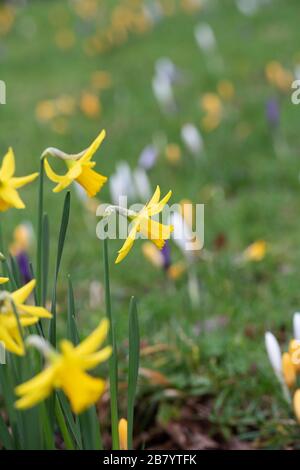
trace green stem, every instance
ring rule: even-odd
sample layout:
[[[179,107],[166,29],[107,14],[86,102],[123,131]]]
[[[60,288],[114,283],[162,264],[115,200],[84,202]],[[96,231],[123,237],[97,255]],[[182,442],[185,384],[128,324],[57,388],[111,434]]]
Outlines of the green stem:
[[[112,443],[113,450],[119,450],[118,418],[118,366],[117,349],[116,340],[115,323],[112,312],[111,305],[109,274],[108,251],[108,243],[106,238],[104,241],[104,278],[105,286],[106,308],[106,313],[110,323],[109,334],[109,338],[112,349],[112,354],[109,361],[110,396],[111,414]]]
[[[43,218],[44,196],[44,160],[42,159],[40,163],[39,189],[38,196],[38,210],[37,233],[37,265],[36,269],[37,287],[36,289],[37,293],[37,297],[38,305],[42,305],[43,279],[43,265],[42,261],[43,237]]]
[[[55,397],[55,413],[58,424],[62,434],[63,439],[68,450],[74,450],[75,448],[73,442],[73,441],[68,430],[62,410],[59,402],[58,397]]]

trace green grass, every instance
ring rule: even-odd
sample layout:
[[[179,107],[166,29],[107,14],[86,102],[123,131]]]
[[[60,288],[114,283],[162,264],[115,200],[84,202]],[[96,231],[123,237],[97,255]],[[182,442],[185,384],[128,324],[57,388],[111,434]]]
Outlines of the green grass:
[[[0,147],[2,155],[11,144],[16,154],[19,174],[36,171],[42,151],[49,145],[76,152],[85,148],[103,126],[107,131],[107,138],[97,157],[99,170],[109,176],[118,160],[126,160],[134,167],[142,148],[151,141],[154,133],[163,131],[171,142],[180,143],[180,127],[187,121],[200,125],[201,113],[198,103],[203,92],[214,91],[220,78],[232,80],[236,90],[231,112],[216,131],[204,135],[207,158],[196,169],[190,156],[184,150],[181,166],[172,168],[162,156],[150,175],[152,185],[160,184],[163,192],[173,189],[173,203],[185,198],[205,204],[205,249],[212,253],[211,259],[198,262],[197,271],[201,284],[201,307],[195,312],[190,305],[184,276],[175,287],[142,257],[140,241],[121,265],[114,266],[112,262],[121,241],[110,242],[113,307],[118,318],[118,334],[121,339],[127,335],[128,301],[132,294],[138,297],[142,340],[150,343],[165,342],[176,346],[176,353],[161,354],[157,367],[171,379],[173,385],[190,393],[211,394],[215,397],[211,419],[214,427],[226,437],[232,432],[242,438],[252,440],[260,438],[262,445],[280,447],[294,440],[295,426],[284,424],[291,414],[284,404],[264,351],[264,331],[269,329],[276,333],[284,329],[290,337],[292,313],[300,307],[300,261],[299,238],[300,231],[299,152],[300,143],[299,126],[300,107],[292,106],[289,94],[281,96],[281,130],[290,148],[280,158],[275,154],[265,117],[265,102],[277,93],[265,80],[264,67],[268,61],[277,60],[291,70],[300,52],[300,35],[297,13],[298,0],[275,0],[252,17],[241,16],[232,0],[216,2],[205,11],[191,16],[178,11],[175,15],[165,19],[144,35],[133,35],[127,43],[104,54],[88,57],[82,47],[85,32],[70,9],[59,1],[43,2],[31,1],[29,6],[18,12],[12,31],[1,40],[0,77],[7,85],[7,105],[0,107]],[[89,307],[88,294],[91,281],[102,280],[102,246],[95,234],[97,218],[86,214],[73,192],[70,223],[57,292],[63,314],[66,306],[67,274],[72,274],[81,331],[89,332],[100,314]],[[113,77],[113,86],[101,95],[103,110],[101,119],[91,120],[78,111],[69,120],[69,132],[64,135],[56,134],[50,127],[37,122],[34,110],[39,100],[54,98],[61,94],[69,94],[78,99],[82,90],[88,88],[92,72],[99,69],[108,71]],[[180,112],[172,117],[162,115],[152,95],[151,84],[155,59],[168,55],[188,76],[188,80],[175,88]],[[199,20],[209,22],[215,32],[226,71],[219,75],[210,72],[194,41],[193,29]],[[1,216],[5,230],[5,239],[8,244],[14,226],[24,220],[36,221],[38,184],[34,184],[22,191],[27,206],[26,211],[11,211]],[[49,13],[67,11],[70,26],[76,33],[77,41],[70,51],[59,50],[53,40],[55,28],[49,21]],[[57,239],[64,194],[56,195],[51,192],[52,183],[46,182],[45,207],[50,216],[51,243],[54,248]],[[261,263],[238,266],[234,259],[250,242],[263,238],[269,243],[267,257]],[[195,323],[219,315],[228,317],[228,326],[200,335],[195,332]],[[214,252],[214,240],[219,233],[225,234],[228,243],[223,251]],[[238,138],[237,127],[241,123],[250,127],[249,137]],[[25,25],[35,24],[36,32],[32,37],[23,37]],[[101,193],[101,202],[109,199],[108,185]],[[183,342],[178,329],[183,329],[189,341]],[[180,253],[172,246],[173,259],[180,259]],[[142,366],[153,366],[152,361],[142,358]],[[214,197],[207,197],[209,187],[214,189]],[[58,23],[64,17],[58,13]]]

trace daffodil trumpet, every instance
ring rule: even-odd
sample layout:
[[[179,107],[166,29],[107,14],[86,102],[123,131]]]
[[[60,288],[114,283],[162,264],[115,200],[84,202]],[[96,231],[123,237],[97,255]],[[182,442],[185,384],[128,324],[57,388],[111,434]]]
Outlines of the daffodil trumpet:
[[[79,414],[98,401],[105,389],[106,383],[103,379],[94,377],[86,373],[87,370],[93,369],[99,364],[107,360],[111,354],[111,347],[107,346],[100,350],[99,348],[107,337],[109,326],[108,320],[104,319],[89,337],[82,341],[79,345],[75,346],[68,340],[62,340],[60,343],[60,352],[56,351],[44,340],[40,341],[40,337],[31,339],[30,343],[38,348],[43,354],[46,360],[46,366],[44,370],[28,381],[16,387],[15,394],[19,397],[15,404],[17,409],[26,409],[34,406],[45,399],[51,394],[53,390],[61,389],[69,399],[72,409],[75,414]]]
[[[57,184],[53,190],[56,193],[61,191],[70,186],[73,181],[75,181],[83,187],[89,197],[93,197],[100,191],[102,187],[107,181],[107,177],[100,174],[93,169],[96,165],[96,162],[90,161],[102,143],[106,135],[104,129],[92,143],[88,148],[77,154],[68,154],[58,149],[51,147],[47,148],[43,153],[41,158],[43,159],[44,163],[45,171],[49,179]],[[48,157],[55,157],[64,161],[68,169],[67,173],[64,175],[59,175],[53,170],[48,161]]]

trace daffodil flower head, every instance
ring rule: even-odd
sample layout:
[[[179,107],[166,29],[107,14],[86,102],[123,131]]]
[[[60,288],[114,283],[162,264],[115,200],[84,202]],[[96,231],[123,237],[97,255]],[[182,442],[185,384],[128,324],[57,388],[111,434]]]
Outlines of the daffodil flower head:
[[[79,345],[75,346],[68,340],[62,340],[60,344],[60,352],[54,351],[50,345],[47,349],[46,343],[41,344],[39,349],[44,349],[44,354],[47,360],[46,368],[40,373],[28,381],[16,387],[15,392],[20,397],[15,404],[16,408],[21,409],[26,409],[32,407],[45,399],[51,394],[54,389],[61,389],[69,399],[73,412],[77,414],[82,412],[90,406],[98,401],[105,389],[106,382],[102,379],[93,377],[85,372],[94,368],[99,364],[107,360],[111,354],[111,347],[107,346],[99,350],[107,335],[109,326],[107,319],[101,321],[99,325],[89,337],[82,341]]]
[[[25,205],[18,193],[17,189],[31,182],[37,178],[38,173],[34,173],[30,175],[22,177],[14,177],[15,169],[15,157],[12,148],[9,149],[5,156],[4,156],[0,170],[0,211],[5,211],[13,207],[19,209],[25,208]]]
[[[137,213],[130,210],[125,210],[122,208],[116,208],[120,213],[127,216],[131,221],[131,229],[125,242],[119,251],[115,263],[119,263],[127,256],[133,245],[137,235],[139,232],[154,243],[159,249],[162,249],[166,240],[170,238],[171,233],[173,230],[173,226],[163,224],[151,218],[153,216],[161,213],[167,203],[172,195],[172,191],[169,191],[160,201],[160,188],[158,185],[150,201],[143,207],[141,211]],[[107,210],[108,214],[115,207],[111,205]]]
[[[94,197],[100,190],[107,180],[108,178],[93,170],[97,162],[91,161],[93,156],[103,141],[106,135],[104,129],[87,149],[77,154],[67,154],[58,149],[52,148],[48,148],[43,152],[42,157],[44,159],[45,171],[50,180],[57,184],[53,190],[56,193],[61,191],[70,186],[73,181],[75,181],[83,187],[89,197]],[[69,171],[64,175],[59,175],[53,171],[48,161],[48,157],[55,157],[63,159]]]
[[[21,332],[19,328],[27,327],[36,324],[39,320],[39,318],[50,318],[53,316],[43,307],[27,305],[25,302],[35,287],[36,281],[33,280],[21,288],[12,293],[7,291],[2,291],[0,294],[0,339],[4,344],[7,350],[17,355],[24,355],[25,351]],[[0,282],[4,283],[9,280],[6,278],[0,278]]]

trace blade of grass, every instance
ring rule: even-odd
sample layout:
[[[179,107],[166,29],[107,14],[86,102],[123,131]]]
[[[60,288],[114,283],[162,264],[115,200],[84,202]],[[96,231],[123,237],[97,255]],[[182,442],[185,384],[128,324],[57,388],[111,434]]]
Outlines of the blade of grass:
[[[75,447],[72,439],[69,432],[66,424],[65,419],[58,397],[56,395],[55,402],[55,413],[58,424],[62,434],[62,436],[66,446],[66,449],[71,450],[75,450]]]
[[[56,309],[57,283],[60,266],[63,251],[66,235],[69,220],[70,210],[70,192],[67,192],[64,203],[58,242],[56,263],[53,289],[52,298],[52,303],[51,312],[53,316],[50,322],[50,326],[49,337],[51,343],[55,348],[56,344]]]
[[[117,351],[115,327],[115,321],[113,317],[111,306],[110,286],[109,275],[108,248],[108,243],[107,239],[104,239],[104,279],[105,287],[106,309],[106,314],[109,320],[110,325],[109,332],[109,340],[112,347],[112,354],[109,361],[110,398],[111,416],[112,440],[112,445],[114,451],[119,449],[118,419],[118,364]]]
[[[138,318],[136,301],[134,297],[131,298],[129,313],[129,354],[128,377],[128,401],[127,410],[128,432],[128,450],[132,449],[133,443],[133,430],[134,408],[138,377],[139,363],[140,346],[139,325]]]

